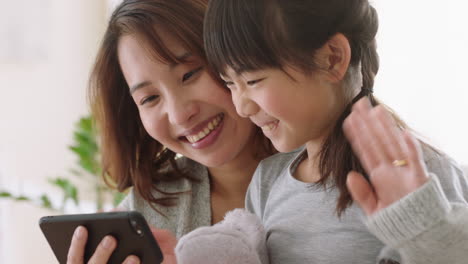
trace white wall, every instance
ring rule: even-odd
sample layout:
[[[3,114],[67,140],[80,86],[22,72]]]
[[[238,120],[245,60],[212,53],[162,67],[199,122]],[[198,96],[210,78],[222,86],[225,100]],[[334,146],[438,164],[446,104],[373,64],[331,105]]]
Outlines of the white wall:
[[[468,71],[468,3],[463,0],[448,0],[444,1],[428,0],[373,0],[380,17],[380,28],[378,36],[379,53],[381,60],[381,68],[377,76],[375,90],[376,95],[398,112],[412,127],[454,158],[461,163],[468,164],[468,83],[466,78]]]
[[[34,196],[46,191],[53,196],[58,193],[46,183],[46,178],[65,174],[75,163],[74,157],[66,147],[72,143],[72,131],[74,123],[79,117],[87,113],[85,94],[88,72],[103,31],[106,9],[104,0],[44,0],[40,1],[28,0],[0,0],[0,160],[0,187]],[[0,199],[0,263],[52,263],[56,262],[37,225],[39,217],[51,213],[28,204],[7,202]]]

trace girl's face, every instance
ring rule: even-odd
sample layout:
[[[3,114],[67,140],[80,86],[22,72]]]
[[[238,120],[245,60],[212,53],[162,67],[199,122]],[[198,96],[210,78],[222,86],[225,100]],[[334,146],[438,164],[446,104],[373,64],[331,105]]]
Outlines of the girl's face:
[[[133,99],[138,108],[141,119],[145,129],[154,139],[173,151],[210,167],[219,167],[245,155],[252,156],[254,147],[252,143],[255,127],[249,119],[240,117],[236,112],[230,96],[229,92],[212,79],[201,60],[187,51],[168,33],[160,32],[166,45],[175,56],[187,59],[188,63],[172,65],[167,64],[158,60],[132,35],[123,36],[119,41],[118,50],[119,63]]]
[[[248,72],[238,75],[228,67],[226,76],[222,76],[231,92],[233,101],[237,111],[241,116],[248,117],[258,126],[262,128],[264,134],[270,139],[277,150],[281,152],[291,151],[307,143],[316,143],[320,144],[332,128],[342,109],[341,88],[328,81],[326,73],[322,71],[316,71],[310,74],[306,74],[291,67],[286,67],[283,71],[279,69],[268,69],[252,72]]]

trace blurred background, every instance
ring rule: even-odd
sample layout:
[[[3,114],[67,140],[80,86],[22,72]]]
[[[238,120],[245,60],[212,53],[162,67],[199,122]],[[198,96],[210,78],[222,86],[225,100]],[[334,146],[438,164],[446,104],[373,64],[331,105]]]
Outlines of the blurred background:
[[[29,197],[32,201],[17,202],[10,199],[0,198],[0,263],[57,263],[37,224],[40,217],[57,212],[38,206],[45,203],[39,197],[46,192],[51,204],[55,206],[63,201],[63,190],[68,187],[49,183],[50,178],[63,177],[73,183],[80,193],[80,205],[76,206],[70,198],[63,209],[68,213],[96,211],[94,190],[87,177],[77,177],[69,170],[76,167],[77,155],[68,149],[75,141],[76,122],[89,113],[85,94],[89,71],[111,10],[120,1],[102,0],[18,0],[14,1],[0,0],[0,191],[6,190],[16,198]],[[461,164],[468,165],[468,85],[466,80],[468,57],[468,4],[462,0],[437,1],[433,0],[373,0],[381,19],[378,39],[381,67],[375,83],[375,94],[395,110],[416,130],[433,144],[446,152]],[[105,206],[112,207],[109,201]]]

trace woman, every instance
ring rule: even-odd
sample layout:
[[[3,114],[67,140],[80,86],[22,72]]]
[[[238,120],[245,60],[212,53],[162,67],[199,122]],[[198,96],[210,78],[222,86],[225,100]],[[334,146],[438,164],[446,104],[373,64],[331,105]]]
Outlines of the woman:
[[[112,177],[120,191],[133,186],[129,194],[120,207],[126,210],[138,210],[143,214],[151,226],[169,231],[178,237],[200,226],[210,225],[220,221],[227,211],[244,206],[245,192],[255,169],[260,160],[273,152],[271,145],[250,121],[237,115],[229,93],[205,64],[202,34],[204,14],[207,0],[128,0],[118,6],[111,17],[91,75],[90,90],[90,101],[101,132],[104,173]],[[86,229],[77,228],[69,252],[69,263],[83,263],[83,253],[86,240]],[[105,263],[117,244],[113,237],[106,237],[90,260],[94,263]],[[175,241],[167,231],[158,231],[157,238],[170,237],[159,241],[164,254],[166,241]]]

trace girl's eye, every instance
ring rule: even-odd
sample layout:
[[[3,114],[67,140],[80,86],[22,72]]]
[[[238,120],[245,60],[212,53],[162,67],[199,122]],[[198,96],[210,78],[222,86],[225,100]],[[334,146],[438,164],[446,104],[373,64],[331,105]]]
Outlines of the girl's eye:
[[[262,78],[260,79],[259,79],[248,81],[247,82],[248,85],[253,85],[258,83],[264,80],[266,78]]]
[[[152,95],[144,98],[140,101],[140,105],[143,105],[150,102],[155,100],[159,98],[159,96],[157,95]]]
[[[188,80],[197,73],[200,72],[203,68],[204,67],[201,67],[197,68],[183,75],[182,82],[184,82]]]
[[[232,89],[232,87],[234,84],[234,82],[228,81],[224,81],[225,88],[226,87],[230,89]]]

